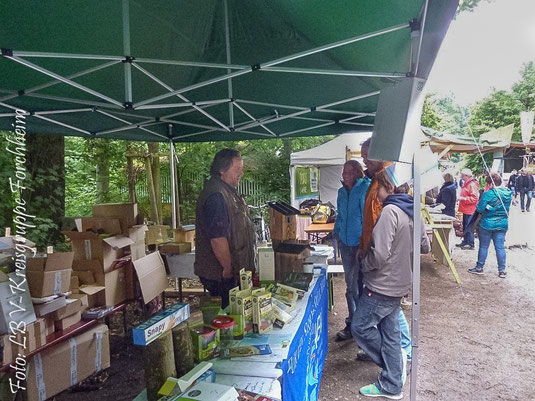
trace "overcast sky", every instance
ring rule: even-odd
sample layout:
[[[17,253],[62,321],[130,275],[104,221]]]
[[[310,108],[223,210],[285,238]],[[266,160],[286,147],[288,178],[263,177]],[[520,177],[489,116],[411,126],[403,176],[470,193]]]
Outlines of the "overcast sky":
[[[427,84],[427,90],[443,95],[453,94],[457,102],[462,105],[468,105],[487,96],[493,88],[509,90],[512,84],[520,79],[519,72],[524,62],[535,61],[535,0],[494,0],[491,4],[483,1],[473,12],[464,12],[453,21],[445,38]]]

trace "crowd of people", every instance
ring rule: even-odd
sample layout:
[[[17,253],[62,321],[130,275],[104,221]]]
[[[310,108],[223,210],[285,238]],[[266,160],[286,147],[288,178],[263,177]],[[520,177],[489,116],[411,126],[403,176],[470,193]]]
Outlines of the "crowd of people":
[[[382,368],[377,380],[359,389],[364,396],[402,399],[402,388],[406,378],[406,366],[412,354],[409,326],[401,307],[402,298],[408,295],[412,284],[412,257],[413,241],[418,240],[422,254],[430,252],[430,243],[422,220],[420,238],[413,239],[414,202],[407,184],[394,186],[386,171],[387,163],[370,160],[368,156],[370,138],[362,144],[361,150],[364,166],[352,159],[344,164],[337,202],[337,217],[333,233],[339,245],[345,276],[348,313],[344,327],[337,334],[337,341],[354,339],[359,347],[356,359],[371,360]],[[243,160],[235,149],[223,149],[215,155],[211,168],[211,175],[197,201],[196,222],[196,249],[195,272],[211,295],[222,297],[223,308],[228,304],[228,291],[236,286],[240,268],[254,269],[254,233],[245,202],[237,190],[243,171]],[[451,173],[443,174],[444,182],[437,193],[429,196],[430,203],[442,205],[442,213],[452,217],[462,213],[464,233],[462,242],[458,246],[464,250],[475,249],[475,230],[479,239],[479,250],[476,265],[468,271],[475,274],[483,274],[489,246],[492,240],[496,250],[499,277],[506,278],[505,234],[508,228],[509,209],[513,198],[520,194],[522,211],[529,211],[534,184],[533,177],[524,170],[518,175],[512,174],[506,188],[502,184],[502,177],[497,173],[487,173],[483,191],[470,170],[463,169],[458,184]]]

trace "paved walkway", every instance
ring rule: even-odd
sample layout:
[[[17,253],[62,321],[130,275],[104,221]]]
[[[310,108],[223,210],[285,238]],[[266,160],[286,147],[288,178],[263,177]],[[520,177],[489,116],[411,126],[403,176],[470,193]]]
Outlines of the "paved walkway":
[[[517,245],[535,247],[535,202],[532,202],[531,211],[522,213],[519,206],[520,200],[518,198],[518,205],[515,206],[511,205],[509,220],[509,229],[506,238],[506,246],[519,246]]]

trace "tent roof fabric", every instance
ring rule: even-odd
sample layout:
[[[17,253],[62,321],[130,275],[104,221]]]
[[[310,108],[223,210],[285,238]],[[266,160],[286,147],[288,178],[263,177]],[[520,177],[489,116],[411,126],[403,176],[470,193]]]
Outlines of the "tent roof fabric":
[[[372,132],[363,132],[361,133],[351,133],[341,135],[323,144],[313,148],[298,152],[292,153],[290,157],[290,165],[315,166],[326,166],[341,165],[345,163],[346,159],[346,148],[353,151],[360,150],[361,145],[367,138],[371,137]]]
[[[460,136],[431,129],[426,127],[421,127],[425,137],[422,143],[430,146],[432,151],[438,153],[449,147],[448,153],[480,153],[487,153],[507,149],[511,144],[511,139],[513,132],[514,124],[494,129],[481,135],[477,142],[470,137]]]
[[[0,5],[0,129],[11,129],[17,109],[27,111],[26,128],[30,132],[149,141],[208,141],[277,138],[313,135],[329,135],[352,131],[369,131],[373,127],[380,89],[413,75],[426,79],[457,6],[459,0],[361,0],[357,1],[283,0],[215,0],[195,1],[175,0],[92,2],[74,0],[54,6],[52,2],[3,0]]]

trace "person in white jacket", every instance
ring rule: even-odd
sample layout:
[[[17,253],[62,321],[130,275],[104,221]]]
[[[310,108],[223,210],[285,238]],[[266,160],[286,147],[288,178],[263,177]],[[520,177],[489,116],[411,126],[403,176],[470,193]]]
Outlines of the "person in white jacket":
[[[372,233],[372,240],[364,254],[361,269],[363,273],[364,292],[359,299],[351,329],[353,336],[363,350],[382,370],[376,382],[359,389],[362,395],[374,397],[381,396],[392,399],[401,399],[403,385],[406,375],[406,356],[402,353],[400,336],[399,315],[401,298],[409,292],[412,282],[413,216],[413,197],[407,194],[408,185],[394,188],[385,171],[378,174],[378,195],[383,204],[383,208]],[[428,253],[431,247],[422,220],[420,244],[422,253]]]

